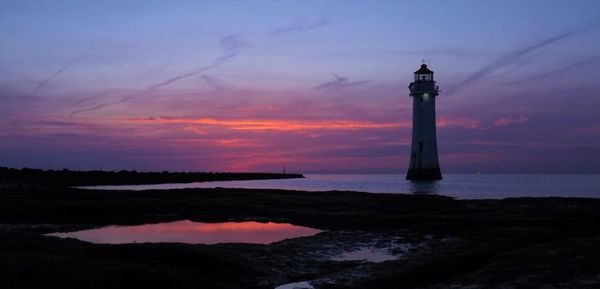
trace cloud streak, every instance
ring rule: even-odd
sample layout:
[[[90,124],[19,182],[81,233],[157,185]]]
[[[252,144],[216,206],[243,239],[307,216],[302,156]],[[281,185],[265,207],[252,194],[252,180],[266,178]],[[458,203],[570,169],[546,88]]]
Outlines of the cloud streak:
[[[138,81],[139,81],[146,78],[161,74],[169,68],[174,62],[173,60],[168,61],[168,62],[157,67],[149,70],[144,73],[135,80]]]
[[[105,96],[109,95],[113,92],[111,91],[104,91],[106,92],[99,93],[89,97],[79,99],[72,104],[77,105],[79,105],[87,102],[92,101],[96,99],[101,98]]]
[[[316,90],[329,91],[327,92],[335,91],[347,88],[353,86],[358,86],[366,84],[372,81],[373,80],[369,80],[355,81],[351,82],[348,78],[337,75],[334,74],[335,80],[330,81],[316,85],[316,86],[312,88]]]
[[[298,32],[303,32],[325,27],[331,24],[328,18],[322,17],[310,22],[306,22],[302,19],[298,19],[290,25],[274,29],[269,32],[270,35],[276,36],[289,33]]]
[[[507,85],[518,84],[538,80],[547,78],[556,75],[561,74],[567,71],[587,65],[595,62],[600,60],[600,54],[598,54],[593,56],[574,63],[569,64],[553,70],[532,77],[521,79],[516,81],[508,82],[503,83],[503,85]]]
[[[37,83],[36,87],[35,88],[32,93],[34,97],[40,89],[41,89],[48,83],[55,78],[59,76],[65,71],[71,67],[84,59],[89,53],[93,47],[93,45],[89,45],[91,46],[83,53],[72,61],[61,67],[55,72],[51,74],[41,81]]]
[[[445,92],[448,97],[460,89],[467,87],[481,80],[492,77],[497,72],[508,67],[519,66],[523,65],[528,59],[531,60],[533,55],[541,49],[552,45],[562,40],[565,40],[581,34],[590,30],[590,27],[585,27],[565,32],[559,33],[523,48],[506,53],[491,63],[482,67],[457,84],[448,88]]]
[[[529,118],[522,114],[516,117],[507,117],[498,119],[494,121],[494,127],[501,127],[510,125],[515,124],[523,123],[529,120]]]
[[[86,108],[72,111],[70,115],[70,118],[78,114],[98,110],[110,106],[121,104],[138,97],[142,97],[151,93],[160,88],[182,80],[190,77],[199,75],[209,70],[222,65],[231,59],[239,55],[243,49],[250,45],[244,39],[237,35],[229,35],[221,39],[220,42],[224,54],[216,58],[208,65],[197,69],[191,72],[178,75],[150,86],[140,92],[129,94],[116,101],[100,104]]]
[[[217,78],[205,74],[203,75],[202,75],[200,80],[205,82],[215,89],[216,90],[220,91],[233,89],[236,87],[233,84],[224,80]]]

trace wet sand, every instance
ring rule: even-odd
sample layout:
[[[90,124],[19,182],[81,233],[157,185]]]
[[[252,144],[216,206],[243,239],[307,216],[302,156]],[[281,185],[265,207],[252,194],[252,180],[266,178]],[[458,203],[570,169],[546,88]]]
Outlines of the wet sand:
[[[38,288],[42,287],[81,288],[139,287],[152,288],[274,288],[282,284],[306,281],[315,288],[455,288],[587,288],[600,285],[600,199],[566,198],[523,198],[499,200],[456,200],[443,196],[374,194],[351,192],[314,192],[237,189],[203,189],[136,191],[99,191],[37,186],[26,188],[5,188],[0,190],[0,285],[4,288]],[[270,244],[219,244],[213,245],[170,243],[147,243],[104,245],[41,235],[47,233],[95,228],[110,225],[131,225],[174,221],[189,220],[201,222],[250,221],[287,223],[325,230],[317,235],[281,241]],[[371,250],[394,257],[377,262],[357,259],[344,261],[340,256]]]

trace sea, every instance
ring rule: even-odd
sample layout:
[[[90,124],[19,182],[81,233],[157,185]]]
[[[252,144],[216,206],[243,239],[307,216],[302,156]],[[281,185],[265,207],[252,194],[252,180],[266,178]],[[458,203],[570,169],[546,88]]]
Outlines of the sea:
[[[418,182],[405,180],[405,176],[398,174],[304,174],[305,178],[266,180],[225,181],[167,184],[139,185],[104,186],[82,187],[91,189],[130,190],[201,188],[242,188],[299,190],[312,192],[337,190],[342,191],[357,191],[373,193],[430,194],[435,194],[453,197],[457,199],[498,199],[520,197],[577,197],[600,198],[600,175],[555,175],[533,174],[529,175],[517,174],[445,174],[443,180],[426,182]]]

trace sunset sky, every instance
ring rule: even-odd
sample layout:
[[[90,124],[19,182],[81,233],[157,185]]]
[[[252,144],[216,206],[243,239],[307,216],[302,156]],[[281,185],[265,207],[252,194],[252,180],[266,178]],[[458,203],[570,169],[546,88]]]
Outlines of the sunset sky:
[[[252,171],[279,172],[285,164],[289,171],[308,173],[406,173],[409,159],[412,109],[407,87],[423,58],[429,62],[442,93],[437,97],[438,141],[441,168],[444,173],[463,173],[478,170],[484,173],[600,173],[600,1],[121,1],[44,1],[4,0],[0,4],[0,166],[79,169],[209,171]]]

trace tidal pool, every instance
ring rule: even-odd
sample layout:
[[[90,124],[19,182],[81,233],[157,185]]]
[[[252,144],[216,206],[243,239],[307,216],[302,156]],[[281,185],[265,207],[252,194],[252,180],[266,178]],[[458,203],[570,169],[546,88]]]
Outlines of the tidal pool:
[[[148,243],[169,243],[174,242],[196,244],[240,243],[269,244],[281,240],[314,235],[322,231],[317,229],[284,223],[276,223],[270,222],[264,223],[252,221],[242,222],[232,222],[210,223],[195,222],[187,220],[173,222],[127,226],[111,226],[81,231],[52,233],[45,235],[66,238],[74,238],[84,241],[101,244]]]

